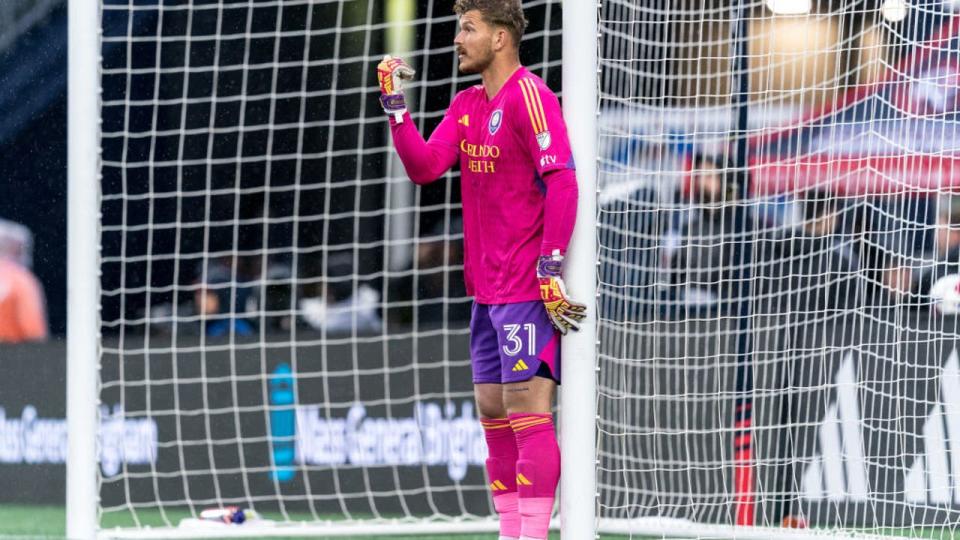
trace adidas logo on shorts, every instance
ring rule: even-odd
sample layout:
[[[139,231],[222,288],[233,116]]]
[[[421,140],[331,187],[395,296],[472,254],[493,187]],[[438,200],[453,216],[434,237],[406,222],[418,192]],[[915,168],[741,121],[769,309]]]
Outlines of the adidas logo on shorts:
[[[519,359],[515,364],[512,369],[513,372],[524,371],[530,368],[528,366],[523,359]]]

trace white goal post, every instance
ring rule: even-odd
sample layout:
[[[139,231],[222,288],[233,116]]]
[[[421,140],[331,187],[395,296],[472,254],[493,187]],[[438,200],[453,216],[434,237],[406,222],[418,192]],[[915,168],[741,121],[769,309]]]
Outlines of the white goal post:
[[[97,424],[99,344],[99,214],[100,149],[99,100],[100,93],[99,74],[99,8],[96,1],[75,1],[68,4],[68,248],[67,348],[70,352],[67,364],[67,415],[68,429],[67,490],[66,497],[68,512],[66,527],[67,538],[90,539],[96,535],[98,506],[97,463]]]

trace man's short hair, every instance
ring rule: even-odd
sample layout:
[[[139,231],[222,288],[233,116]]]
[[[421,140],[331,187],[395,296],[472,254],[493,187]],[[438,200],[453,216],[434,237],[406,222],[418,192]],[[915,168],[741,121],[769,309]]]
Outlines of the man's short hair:
[[[476,10],[480,12],[485,22],[492,25],[504,27],[513,37],[515,44],[518,48],[529,21],[525,18],[520,0],[456,0],[453,11],[460,16],[469,11]]]
[[[32,268],[33,236],[28,228],[20,224],[0,218],[0,259],[7,259],[12,260],[28,268]]]

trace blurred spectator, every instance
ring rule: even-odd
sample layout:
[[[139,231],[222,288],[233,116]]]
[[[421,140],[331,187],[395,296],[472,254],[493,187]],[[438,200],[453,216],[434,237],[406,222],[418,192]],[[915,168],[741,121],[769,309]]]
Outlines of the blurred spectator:
[[[960,271],[960,195],[948,194],[938,198],[936,218],[931,249],[914,257],[908,257],[887,269],[883,277],[883,283],[896,301],[923,301],[934,282],[946,275]]]
[[[879,302],[886,303],[888,297],[883,293],[881,282],[888,255],[884,243],[891,233],[889,223],[890,217],[883,201],[859,197],[855,202],[842,204],[839,208],[838,241],[851,247],[854,252],[850,271],[860,274],[857,283],[857,297],[848,299],[848,306],[857,301],[861,305],[874,305]]]
[[[308,276],[324,275],[323,280],[310,282],[304,287],[303,295],[299,302],[303,319],[311,328],[333,334],[367,334],[380,331],[382,324],[379,314],[380,306],[380,294],[367,284],[357,283],[352,253],[333,253],[326,258],[326,272],[320,272],[317,263],[323,258],[317,257],[312,264],[308,263],[306,271]]]
[[[197,269],[199,288],[195,291],[194,304],[196,313],[202,316],[203,331],[210,337],[219,337],[233,333],[239,336],[253,335],[255,327],[248,314],[256,309],[256,291],[260,277],[259,257],[240,257],[232,255],[212,260]]]
[[[252,335],[260,325],[267,331],[289,331],[294,319],[294,307],[291,299],[292,283],[288,264],[270,260],[265,278],[260,277],[263,260],[261,256],[236,256],[232,255],[212,259],[208,262],[197,265],[192,297],[185,301],[158,303],[152,306],[149,315],[149,331],[156,335],[170,335],[175,330],[181,334],[191,334],[202,330],[207,336],[216,337],[227,335],[232,331],[235,335],[244,336]],[[198,315],[202,317],[198,325],[181,325],[180,320],[195,320]]]
[[[463,273],[462,220],[458,216],[448,220],[443,220],[435,225],[417,244],[415,265],[406,273],[389,281],[387,304],[389,321],[408,325],[414,322],[432,324],[469,320],[471,304],[467,297]]]
[[[211,222],[205,247],[207,251],[230,254],[203,261],[197,268],[193,306],[196,314],[204,316],[200,322],[207,336],[221,336],[231,334],[242,336],[250,335],[261,329],[266,332],[289,330],[295,319],[294,286],[288,257],[278,254],[278,248],[288,246],[291,241],[290,229],[285,220],[278,217],[289,215],[289,208],[278,208],[276,197],[266,197],[263,192],[253,190],[220,199],[218,204],[211,208]]]
[[[14,343],[47,339],[48,335],[45,301],[41,285],[30,269],[32,258],[31,254],[32,238],[29,230],[22,226],[8,221],[0,220],[0,343]]]
[[[794,229],[766,235],[757,243],[758,252],[754,258],[762,263],[760,293],[770,301],[769,307],[778,312],[791,311],[815,312],[846,307],[858,302],[860,258],[858,235],[846,230],[843,221],[847,220],[854,231],[860,226],[855,210],[843,206],[834,195],[825,191],[811,190],[800,199],[801,221]]]
[[[4,257],[15,262],[28,269],[32,268],[33,258],[33,235],[27,227],[11,221],[0,219],[0,249]]]
[[[598,300],[598,316],[615,320],[642,319],[652,317],[651,310],[658,310],[663,304],[657,300],[671,290],[661,287],[670,281],[670,266],[680,242],[680,220],[673,193],[662,194],[648,184],[600,201],[603,218],[599,224],[598,256],[605,263],[599,266],[598,285],[603,292]]]
[[[738,184],[736,180],[736,169],[719,158],[698,154],[693,157],[689,182],[686,188],[691,204],[687,218],[681,227],[678,246],[673,256],[671,265],[673,272],[671,282],[677,289],[678,299],[686,306],[715,305],[719,302],[735,298],[739,288],[734,286],[738,270],[737,259],[739,252],[736,239],[742,236],[737,228],[743,226],[746,210],[737,201]]]

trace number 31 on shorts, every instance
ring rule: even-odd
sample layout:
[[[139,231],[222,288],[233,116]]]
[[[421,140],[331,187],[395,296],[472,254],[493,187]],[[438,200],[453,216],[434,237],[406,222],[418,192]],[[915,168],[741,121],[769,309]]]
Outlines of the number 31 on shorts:
[[[502,346],[503,352],[509,356],[515,356],[520,353],[523,347],[523,341],[519,335],[521,328],[521,324],[505,324],[503,330],[506,335],[506,340],[508,343]],[[524,323],[522,329],[527,333],[527,354],[532,356],[537,354],[536,347],[536,326],[532,323]]]

